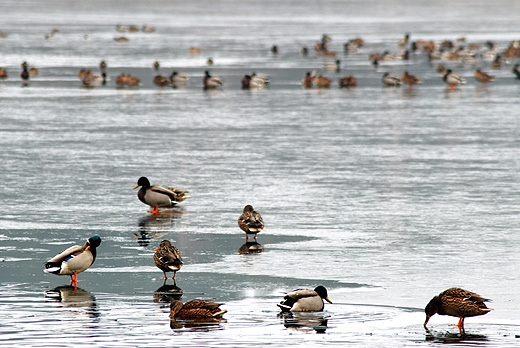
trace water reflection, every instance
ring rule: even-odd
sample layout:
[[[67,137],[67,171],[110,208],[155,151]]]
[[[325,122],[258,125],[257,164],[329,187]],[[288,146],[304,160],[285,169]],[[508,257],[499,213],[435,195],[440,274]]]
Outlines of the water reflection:
[[[260,244],[258,242],[254,241],[255,242],[246,242],[245,244],[241,245],[237,252],[240,254],[251,254],[260,253],[264,251],[264,247]]]
[[[84,307],[86,309],[86,313],[91,317],[96,318],[100,316],[100,314],[95,297],[89,292],[83,289],[79,288],[74,289],[74,287],[70,285],[64,286],[59,286],[51,290],[47,290],[45,293],[45,297],[62,303],[64,308],[80,308]]]
[[[488,337],[486,335],[465,333],[441,332],[436,332],[431,330],[427,330],[425,337],[426,341],[429,341],[445,343],[468,342],[473,342],[488,341]]]
[[[328,321],[329,317],[325,317],[323,314],[313,313],[302,313],[286,312],[284,313],[279,313],[278,316],[283,319],[284,326],[289,329],[292,329],[302,331],[309,331],[313,330],[317,333],[325,333],[328,326]]]
[[[221,324],[227,321],[223,319],[212,318],[214,319],[209,318],[192,320],[178,320],[174,318],[170,320],[170,327],[172,330],[189,329],[200,331],[208,331],[220,329],[222,328]]]
[[[170,285],[164,284],[154,292],[153,299],[155,303],[171,303],[177,300],[180,300],[183,294],[183,290],[175,285]]]
[[[174,209],[168,209],[159,211],[158,215],[146,215],[141,218],[138,223],[138,233],[133,234],[140,246],[148,246],[151,240],[160,238],[171,231],[176,222],[176,220],[182,218],[186,211],[182,208],[176,208]]]

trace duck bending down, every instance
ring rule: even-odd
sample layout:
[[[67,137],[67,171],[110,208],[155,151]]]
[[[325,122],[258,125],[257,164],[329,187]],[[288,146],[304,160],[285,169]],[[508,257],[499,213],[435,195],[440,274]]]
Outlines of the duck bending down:
[[[256,212],[251,205],[246,205],[243,209],[242,213],[238,219],[238,225],[246,234],[246,242],[247,244],[249,234],[253,234],[255,242],[257,239],[257,233],[263,230],[264,226],[263,218],[260,213]]]
[[[314,312],[323,311],[324,307],[324,300],[332,304],[331,300],[329,299],[327,289],[323,286],[320,285],[313,290],[311,289],[301,289],[295,290],[285,295],[284,299],[277,305],[281,310],[283,312]]]
[[[76,291],[77,285],[77,274],[82,272],[89,268],[95,261],[97,253],[96,251],[101,242],[101,238],[98,236],[94,236],[89,238],[83,246],[77,245],[68,248],[45,263],[45,267],[44,272],[59,275],[69,275],[71,278],[71,285],[73,285]]]
[[[493,309],[487,307],[484,302],[492,301],[473,292],[459,288],[454,287],[446,290],[431,299],[425,308],[426,318],[424,324],[424,328],[428,330],[427,326],[426,326],[430,318],[435,314],[459,317],[459,321],[457,326],[462,334],[464,331],[464,318],[469,317],[478,316],[486,314]]]
[[[155,250],[153,258],[156,266],[163,271],[164,277],[164,284],[168,278],[166,272],[172,272],[174,273],[172,278],[174,282],[174,285],[176,285],[176,272],[181,269],[183,263],[179,249],[173,245],[167,240],[163,240],[160,244]]]
[[[146,177],[140,177],[137,183],[134,187],[134,189],[141,187],[137,194],[140,201],[148,205],[153,208],[149,212],[157,216],[159,208],[170,208],[183,201],[190,196],[188,192],[177,188],[164,187],[157,185],[151,185],[149,181]]]

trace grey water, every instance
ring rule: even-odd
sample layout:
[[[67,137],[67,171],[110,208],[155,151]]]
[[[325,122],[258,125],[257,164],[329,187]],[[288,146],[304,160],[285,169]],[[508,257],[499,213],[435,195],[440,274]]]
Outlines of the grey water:
[[[116,346],[248,347],[258,345],[275,347],[328,345],[390,347],[443,345],[511,347],[520,345],[520,244],[519,108],[520,83],[510,71],[517,60],[508,60],[501,69],[490,70],[490,62],[479,58],[478,63],[442,62],[466,77],[467,83],[449,91],[425,53],[418,51],[407,61],[383,62],[375,68],[368,59],[369,54],[382,51],[399,52],[398,40],[409,32],[413,40],[454,41],[460,44],[495,42],[499,53],[520,36],[517,17],[520,3],[509,1],[307,1],[74,1],[1,1],[0,24],[1,64],[10,76],[0,82],[0,163],[2,210],[0,218],[0,345],[13,347]],[[168,299],[171,294],[152,258],[155,246],[167,238],[181,250],[185,264],[176,277],[184,301],[199,297],[223,303],[225,319],[216,325],[170,325]],[[450,286],[467,288],[493,300],[489,315],[465,319],[466,336],[459,336],[454,317],[435,316],[429,321],[430,334],[423,329],[425,303]],[[69,288],[69,277],[43,273],[44,262],[71,245],[82,244],[93,234],[103,238],[94,265],[79,275],[78,291]],[[188,189],[191,197],[177,207],[151,217],[132,189],[140,175],[149,177],[151,183]],[[276,305],[288,290],[326,285],[333,304],[326,304],[324,312],[281,319]],[[265,251],[255,254],[238,254],[246,238],[236,223],[244,205],[251,204],[263,215],[266,228],[257,236]],[[191,77],[184,88],[158,88],[152,84],[154,60],[160,62],[159,74],[168,75],[175,69]],[[101,59],[108,63],[108,84],[95,88],[83,88],[77,74],[84,67],[97,72]],[[384,88],[380,79],[385,70],[400,76],[405,69],[424,81],[407,91],[407,87]],[[322,70],[323,64],[336,58],[317,56],[313,47],[326,32],[333,40],[328,44],[342,62],[341,72]],[[315,69],[333,80],[331,89],[301,89],[302,76]],[[261,90],[240,90],[240,79],[253,71],[270,76],[269,86]],[[205,69],[226,81],[221,90],[203,91],[202,79]],[[143,83],[137,88],[116,88],[115,79],[120,73],[135,74]],[[477,66],[495,76],[495,81],[483,87],[472,78]],[[24,85],[19,76],[23,60],[40,71]],[[154,25],[156,32],[116,32],[119,25]],[[366,41],[359,51],[344,53],[342,44],[359,36]],[[357,77],[357,88],[338,89],[338,77],[349,74]],[[193,45],[203,51],[195,56],[188,52]],[[118,36],[128,37],[128,42],[113,41]],[[308,57],[300,54],[303,46],[309,49]]]

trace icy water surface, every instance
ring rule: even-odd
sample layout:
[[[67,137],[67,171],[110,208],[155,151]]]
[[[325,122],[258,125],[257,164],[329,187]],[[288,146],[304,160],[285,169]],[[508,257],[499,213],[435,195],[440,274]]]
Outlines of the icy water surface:
[[[466,37],[459,44],[479,43],[484,54],[486,41],[494,41],[498,53],[519,37],[517,18],[520,7],[516,2],[458,1],[189,1],[58,1],[46,4],[28,1],[4,1],[0,12],[2,55],[0,62],[10,76],[0,82],[0,160],[3,212],[0,218],[0,345],[5,346],[94,346],[271,347],[328,345],[390,347],[441,345],[510,347],[520,345],[519,260],[519,112],[520,83],[510,71],[517,60],[506,61],[501,69],[490,70],[490,61],[479,58],[476,64],[442,62],[465,77],[468,83],[449,91],[426,54],[419,51],[408,61],[383,62],[374,68],[367,55],[377,52],[399,53],[398,40],[408,32],[413,38],[440,41]],[[184,301],[199,297],[223,303],[227,311],[222,322],[196,326],[170,322],[168,301],[179,296],[152,261],[153,250],[165,238],[180,248],[185,264],[176,277]],[[459,337],[453,317],[432,316],[429,335],[423,330],[424,307],[433,296],[450,286],[460,286],[491,298],[492,313],[465,320],[467,336]],[[61,251],[94,235],[103,238],[94,266],[79,275],[79,290],[69,288],[69,278],[43,273],[44,262]],[[131,188],[143,174],[154,183],[189,190],[191,197],[175,208],[152,217]],[[328,288],[333,304],[327,304],[324,311],[279,318],[277,304],[288,290],[321,284]],[[246,241],[236,220],[247,203],[262,213],[266,227],[257,237],[265,251],[245,256],[237,252]],[[154,87],[152,65],[157,59],[163,76],[177,70],[191,76],[187,85],[178,89]],[[100,60],[107,61],[109,80],[105,86],[84,89],[76,74],[82,67],[97,71]],[[424,80],[412,89],[382,87],[381,77],[386,70],[400,76],[405,69]],[[316,57],[313,47],[325,32],[331,37],[330,47],[342,64],[340,72],[322,70],[323,64],[334,58]],[[301,89],[301,77],[315,69],[334,80],[331,89]],[[240,90],[240,78],[255,71],[272,79],[264,90]],[[222,90],[203,91],[201,80],[205,69],[225,80]],[[141,87],[116,89],[115,78],[123,72],[141,78]],[[117,33],[117,24],[154,25],[155,33]],[[23,60],[40,71],[23,87],[19,75]],[[483,87],[472,78],[476,66],[494,75],[495,81]],[[366,43],[358,52],[343,53],[343,43],[360,36]],[[339,89],[337,79],[350,73],[359,80],[356,89]],[[197,56],[189,53],[191,45],[203,49]],[[307,57],[300,53],[304,45],[311,51]],[[270,52],[271,45],[278,45],[278,55]],[[112,40],[126,35],[128,43]],[[60,31],[46,39],[54,28]]]

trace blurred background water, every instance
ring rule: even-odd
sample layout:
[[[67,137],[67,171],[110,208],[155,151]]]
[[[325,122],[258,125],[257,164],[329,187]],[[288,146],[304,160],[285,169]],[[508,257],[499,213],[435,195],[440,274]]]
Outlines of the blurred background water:
[[[3,211],[0,222],[0,343],[7,346],[281,346],[343,345],[397,347],[457,341],[460,345],[518,346],[520,331],[519,275],[519,82],[510,71],[517,60],[509,59],[501,69],[490,70],[490,62],[478,57],[477,63],[442,62],[466,77],[467,84],[449,91],[426,54],[418,51],[409,59],[371,64],[367,55],[381,51],[399,52],[398,40],[410,32],[412,40],[455,41],[462,45],[495,43],[498,53],[519,38],[517,20],[520,4],[508,1],[298,1],[56,1],[3,1],[0,15],[2,52],[0,63],[10,76],[0,82],[0,159]],[[214,326],[171,328],[161,272],[152,262],[153,249],[164,239],[170,239],[181,251],[185,264],[176,277],[184,301],[199,297],[225,303],[225,321]],[[456,337],[455,318],[434,316],[429,323],[434,335],[424,333],[424,306],[434,295],[451,286],[461,286],[493,299],[491,314],[466,320],[467,337]],[[79,291],[68,288],[69,278],[42,273],[44,262],[72,244],[81,244],[93,234],[103,238],[95,264],[79,276]],[[323,313],[298,316],[290,323],[278,317],[276,304],[288,290],[325,285],[334,304],[327,304]],[[143,174],[154,183],[187,189],[192,196],[178,207],[152,217],[131,188]],[[266,251],[252,255],[240,255],[237,250],[246,242],[236,220],[247,203],[262,214],[267,227],[257,236]],[[191,77],[185,88],[158,88],[152,84],[156,59],[164,76],[177,69]],[[100,60],[107,61],[109,79],[105,87],[83,88],[77,74],[82,67],[97,71]],[[405,69],[424,80],[412,89],[382,87],[381,77],[386,70],[400,76]],[[342,62],[341,72],[321,70],[323,64],[335,58],[317,56],[312,48],[326,32],[332,39],[328,46]],[[301,77],[315,69],[334,80],[331,89],[301,89]],[[240,90],[240,78],[254,71],[268,75],[272,81],[264,90]],[[201,79],[205,70],[222,77],[226,85],[218,91],[203,91]],[[114,79],[123,72],[139,76],[142,86],[117,90]],[[476,66],[495,75],[495,81],[484,88],[472,78]],[[153,25],[156,32],[117,33],[118,24]],[[19,76],[23,60],[40,71],[23,87]],[[356,89],[338,89],[337,79],[350,73],[359,80]],[[359,36],[366,42],[357,52],[344,53],[343,44]],[[325,334],[313,330],[328,318]],[[198,55],[188,53],[192,45],[203,49]],[[310,48],[308,57],[300,54],[303,46]],[[128,42],[113,41],[118,36],[128,37]],[[278,55],[271,52],[273,44],[279,47]]]

